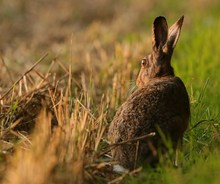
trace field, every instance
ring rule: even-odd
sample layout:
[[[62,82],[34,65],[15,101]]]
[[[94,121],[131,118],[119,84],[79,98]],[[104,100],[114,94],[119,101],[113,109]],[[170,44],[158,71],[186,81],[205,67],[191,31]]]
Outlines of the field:
[[[80,1],[74,0],[61,1],[57,0],[40,0],[36,1],[20,0],[0,0],[0,130],[0,183],[9,184],[90,183],[127,183],[131,184],[140,183],[189,184],[220,183],[220,79],[219,75],[220,51],[220,2],[213,0],[160,1],[140,0],[84,0]],[[172,64],[175,70],[175,74],[184,81],[190,98],[191,112],[190,124],[184,136],[182,159],[180,167],[175,168],[170,161],[160,163],[157,168],[139,168],[130,172],[120,174],[112,172],[112,162],[109,156],[110,147],[107,138],[108,126],[118,108],[135,89],[135,82],[140,66],[141,59],[151,51],[151,28],[154,18],[160,15],[165,16],[171,26],[181,15],[185,16],[182,32],[172,59]]]

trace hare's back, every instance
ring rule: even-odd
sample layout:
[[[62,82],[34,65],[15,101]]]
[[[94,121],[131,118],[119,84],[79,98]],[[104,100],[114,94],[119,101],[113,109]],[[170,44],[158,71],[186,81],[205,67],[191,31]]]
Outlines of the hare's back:
[[[183,132],[187,127],[190,112],[189,107],[189,101],[187,93],[185,87],[183,83],[180,79],[176,77],[168,78],[162,80],[155,81],[146,86],[141,88],[134,92],[128,99],[120,108],[116,114],[110,126],[109,132],[110,136],[114,139],[113,142],[116,142],[132,138],[143,135],[155,130],[156,123],[162,130],[167,131],[172,131],[170,129],[178,129]]]

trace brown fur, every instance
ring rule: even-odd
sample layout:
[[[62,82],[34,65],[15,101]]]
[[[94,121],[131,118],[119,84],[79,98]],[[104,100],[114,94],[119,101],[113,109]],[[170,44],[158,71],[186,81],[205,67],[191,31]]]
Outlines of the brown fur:
[[[187,128],[190,114],[189,99],[186,89],[180,78],[175,77],[173,69],[170,62],[174,48],[178,40],[182,26],[183,16],[168,30],[166,19],[163,17],[157,17],[154,22],[152,31],[153,33],[152,39],[153,49],[152,53],[143,59],[141,63],[141,68],[136,83],[138,88],[122,105],[119,109],[110,125],[108,137],[112,144],[117,143],[131,139],[154,132],[156,132],[156,136],[134,143],[117,146],[112,152],[113,159],[119,162],[123,166],[127,168],[134,168],[136,164],[147,162],[147,163],[152,164],[158,162],[158,150],[165,147],[158,131],[158,126],[165,136],[170,138],[173,144],[174,149],[176,149],[179,142],[181,142],[183,137],[184,132]]]

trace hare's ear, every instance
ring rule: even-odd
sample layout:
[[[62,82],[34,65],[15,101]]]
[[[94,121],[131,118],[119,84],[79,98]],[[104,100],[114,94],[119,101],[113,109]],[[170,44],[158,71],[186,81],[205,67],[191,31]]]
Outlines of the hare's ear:
[[[169,51],[167,52],[172,52],[176,45],[179,38],[183,22],[184,18],[184,16],[182,16],[179,20],[172,25],[169,29],[168,37],[166,47],[168,48],[165,48]]]
[[[152,41],[153,51],[155,51],[155,52],[159,50],[164,46],[167,41],[168,31],[168,27],[167,22],[165,18],[165,17],[160,16],[156,18],[153,23],[152,30]]]

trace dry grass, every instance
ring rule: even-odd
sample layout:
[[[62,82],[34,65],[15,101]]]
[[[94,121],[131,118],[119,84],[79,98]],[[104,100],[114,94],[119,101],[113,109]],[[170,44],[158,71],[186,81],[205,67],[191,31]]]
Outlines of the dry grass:
[[[73,85],[74,81],[68,69],[64,68],[67,84],[65,88],[60,82],[62,79],[51,78],[49,74],[51,70],[44,74],[34,69],[38,65],[34,64],[28,71],[24,73],[16,83],[3,95],[1,100],[2,104],[1,122],[2,126],[1,132],[2,143],[2,154],[7,156],[5,163],[4,161],[5,166],[1,174],[5,175],[3,183],[79,183],[89,182],[87,183],[105,182],[113,180],[111,183],[116,183],[124,178],[113,179],[118,175],[112,172],[112,163],[109,154],[108,142],[105,138],[108,124],[108,118],[110,115],[109,109],[117,105],[122,97],[124,91],[118,92],[118,85],[122,82],[130,75],[129,70],[119,75],[115,74],[112,83],[112,93],[103,94],[99,104],[95,108],[91,98],[91,94],[96,96],[98,94],[92,94],[94,89],[85,82],[85,76],[82,76],[80,85],[83,91],[79,92],[78,88],[70,89]],[[35,79],[32,81],[26,80],[30,78]],[[10,147],[5,146],[5,149],[3,145],[10,145]],[[18,92],[19,96],[15,95]]]
[[[3,183],[15,183],[13,184],[31,183],[35,184],[44,183],[48,179],[52,170],[57,163],[56,151],[60,142],[58,134],[60,134],[60,131],[51,132],[51,115],[46,115],[45,111],[40,114],[36,123],[36,128],[33,134],[30,138],[26,137],[26,147],[17,146],[15,155],[12,159],[4,180]]]

